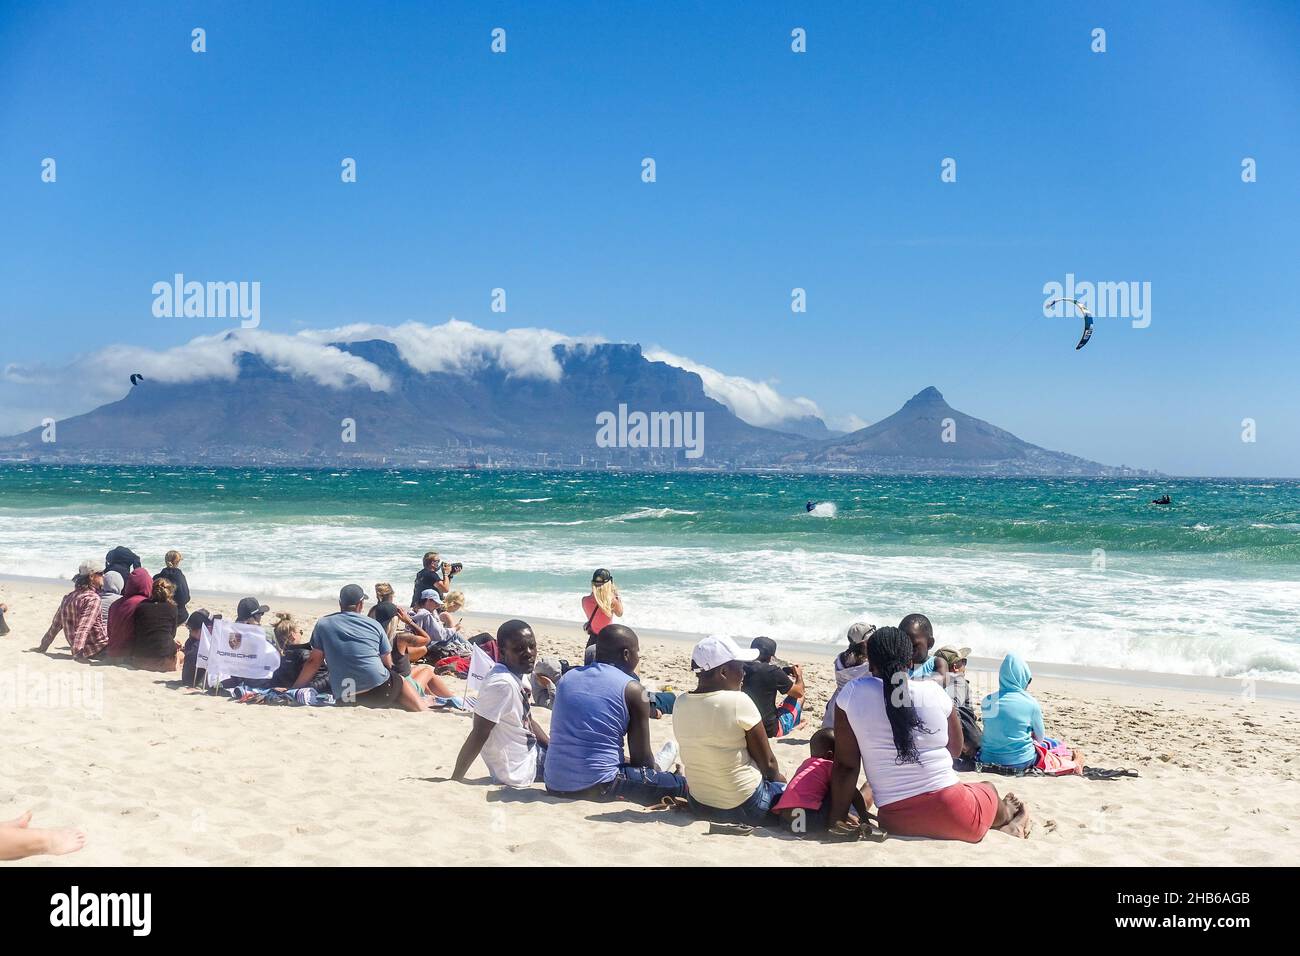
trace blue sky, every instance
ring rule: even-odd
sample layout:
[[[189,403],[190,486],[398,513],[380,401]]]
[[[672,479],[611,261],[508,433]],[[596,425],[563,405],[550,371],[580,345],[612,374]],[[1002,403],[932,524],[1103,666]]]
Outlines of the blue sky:
[[[163,349],[220,330],[220,319],[154,319],[150,286],[171,276],[262,282],[262,329],[287,333],[354,322],[442,322],[452,316],[493,330],[526,325],[643,343],[813,399],[831,420],[877,420],[925,385],[937,385],[953,405],[1041,444],[1099,460],[1193,474],[1300,475],[1299,297],[1295,296],[1300,221],[1300,3],[1033,3],[706,3],[0,3],[0,364],[59,363],[119,342]],[[1103,317],[1091,343],[1076,353],[1077,322],[1042,316],[1043,286],[1070,273],[1080,280],[1151,282],[1151,326]],[[358,183],[340,183],[341,158],[357,159]],[[489,52],[492,28],[507,29],[507,54]],[[807,289],[808,312],[790,312],[790,289]],[[190,52],[191,28],[207,29],[207,53]],[[491,288],[506,288],[508,313],[490,311]],[[57,159],[57,183],[40,182],[42,158]],[[806,28],[808,53],[790,51],[792,28]],[[1242,158],[1257,160],[1258,182],[1241,182]],[[644,156],[657,160],[657,183],[640,181]],[[957,160],[957,182],[939,181],[944,157]],[[1257,442],[1241,442],[1241,420],[1256,419]],[[1091,52],[1093,28],[1106,29],[1106,53]]]

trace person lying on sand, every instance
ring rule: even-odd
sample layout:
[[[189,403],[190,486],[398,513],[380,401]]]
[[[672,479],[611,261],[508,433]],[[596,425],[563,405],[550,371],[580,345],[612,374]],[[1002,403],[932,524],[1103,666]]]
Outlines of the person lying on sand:
[[[674,729],[687,774],[689,807],[695,813],[714,822],[766,825],[778,822],[771,808],[785,788],[785,779],[774,756],[758,710],[751,698],[740,690],[744,673],[743,663],[757,659],[756,649],[742,650],[728,637],[707,637],[696,644],[692,653],[692,668],[698,672],[698,688],[676,698],[673,714]]]
[[[758,651],[757,660],[745,664],[741,690],[753,700],[761,716],[765,732],[769,738],[786,736],[799,726],[802,718],[802,699],[806,693],[801,669],[796,665],[787,668],[772,662],[777,650],[776,642],[766,637],[756,637],[751,643],[750,648]],[[775,699],[778,694],[785,696],[778,707]]]
[[[799,767],[791,778],[774,808],[788,828],[796,834],[828,830],[831,797],[830,786],[834,762],[835,737],[833,729],[823,727],[814,733],[809,743],[810,756]],[[865,822],[868,818],[868,807],[872,801],[870,786],[865,784],[852,798],[851,812],[856,813],[857,820]]]
[[[898,627],[902,631],[912,640],[914,647],[911,670],[908,676],[913,680],[920,680],[935,675],[944,675],[947,670],[946,662],[930,654],[935,642],[933,628],[929,619],[924,614],[914,613],[903,618]]]
[[[77,851],[84,847],[86,840],[84,832],[74,828],[33,828],[29,826],[33,812],[28,811],[19,817],[6,821],[0,821],[0,860],[9,861],[39,855],[62,855]]]
[[[978,755],[979,762],[1015,770],[1024,770],[1039,766],[1040,755],[1035,743],[1046,741],[1041,704],[1026,691],[1033,677],[1029,667],[1018,655],[1012,653],[1005,656],[999,670],[999,691],[985,697],[981,704],[984,727],[984,735]],[[1081,772],[1083,765],[1083,755],[1076,749],[1073,758]]]
[[[842,689],[835,711],[835,760],[829,818],[833,828],[852,827],[847,815],[857,789],[858,772],[864,771],[878,810],[879,825],[890,834],[979,842],[991,827],[1018,837],[1027,837],[1031,821],[1024,804],[1011,793],[1002,798],[990,783],[960,783],[951,763],[962,751],[962,728],[956,709],[943,686],[933,680],[912,681],[908,676],[915,651],[913,641],[901,629],[886,627],[873,632],[866,645],[872,676],[852,681]]]
[[[429,702],[421,698],[416,688],[393,669],[392,646],[384,629],[375,621],[361,613],[368,596],[359,585],[351,584],[341,589],[339,597],[340,611],[323,617],[316,622],[310,642],[312,651],[291,690],[310,685],[320,665],[328,662],[331,691],[338,702],[375,707],[395,707],[414,712],[430,710]]]
[[[650,711],[649,695],[634,674],[639,659],[639,640],[633,629],[612,623],[598,633],[594,663],[569,670],[555,683],[553,713],[544,773],[547,791],[555,795],[588,800],[627,800],[647,807],[658,803],[665,797],[684,797],[687,783],[681,774],[655,769],[649,729]],[[627,736],[627,761],[623,760],[623,736]]]
[[[489,673],[480,688],[475,704],[475,713],[470,731],[458,754],[452,779],[463,780],[474,761],[481,755],[493,782],[516,788],[523,788],[543,779],[549,737],[533,717],[527,679],[533,670],[537,654],[536,637],[527,622],[515,619],[504,622],[497,630],[496,640],[500,661]]]

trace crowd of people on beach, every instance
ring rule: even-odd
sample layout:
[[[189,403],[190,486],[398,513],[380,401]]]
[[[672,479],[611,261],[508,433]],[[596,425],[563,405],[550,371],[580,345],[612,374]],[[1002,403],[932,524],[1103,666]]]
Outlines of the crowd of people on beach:
[[[1032,821],[1023,801],[986,781],[962,782],[958,771],[1065,774],[1083,772],[1083,755],[1046,735],[1042,707],[1027,690],[1033,675],[1023,660],[1009,653],[1000,664],[998,691],[975,702],[965,674],[970,648],[936,647],[933,624],[923,613],[907,614],[896,627],[854,623],[834,664],[836,686],[808,743],[808,756],[787,780],[770,742],[806,730],[804,670],[779,659],[777,642],[761,635],[744,648],[729,636],[706,636],[691,649],[694,690],[646,687],[636,673],[642,657],[636,631],[617,621],[626,611],[610,570],[597,569],[581,602],[586,638],[582,664],[539,655],[536,634],[526,622],[512,618],[490,633],[466,635],[457,614],[467,602],[452,582],[463,567],[428,551],[415,578],[410,603],[398,604],[391,583],[376,583],[373,597],[355,583],[340,589],[337,612],[318,618],[308,639],[290,613],[280,613],[264,634],[279,656],[275,672],[264,678],[228,678],[215,684],[238,699],[277,694],[285,702],[473,713],[450,777],[463,781],[480,758],[492,783],[521,789],[541,782],[550,795],[571,800],[626,801],[650,808],[686,810],[725,830],[770,826],[833,838],[880,839],[889,834],[978,842],[992,829],[1027,838]],[[188,607],[192,599],[178,550],[167,551],[160,572],[151,576],[136,553],[119,545],[100,560],[84,560],[36,650],[45,654],[61,632],[75,661],[117,664],[177,675],[180,687],[211,684],[201,668],[200,644],[219,616]],[[271,608],[251,595],[238,601],[235,624],[258,628]],[[657,753],[651,745],[650,721],[671,717],[673,736]],[[23,826],[0,826],[0,860],[33,840],[6,841]],[[549,732],[535,718],[536,707],[550,708]],[[464,692],[451,679],[469,678]]]

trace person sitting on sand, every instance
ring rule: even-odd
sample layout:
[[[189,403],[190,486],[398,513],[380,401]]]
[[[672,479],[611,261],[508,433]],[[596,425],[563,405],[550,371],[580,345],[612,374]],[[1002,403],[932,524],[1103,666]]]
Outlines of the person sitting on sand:
[[[312,650],[296,620],[287,612],[279,612],[273,626],[274,639],[281,656],[281,663],[271,677],[271,686],[277,689],[294,686],[311,655]],[[320,693],[330,693],[328,664],[321,662],[308,686]]]
[[[602,568],[594,572],[591,581],[590,593],[582,598],[582,607],[585,618],[584,630],[588,637],[584,654],[584,663],[590,663],[594,658],[594,647],[597,635],[617,617],[623,617],[624,610],[620,594],[613,580],[611,572]]]
[[[835,831],[852,825],[846,820],[861,769],[865,771],[881,827],[891,834],[979,842],[991,827],[1022,838],[1028,835],[1029,817],[1025,806],[1012,793],[1000,799],[996,788],[987,783],[960,783],[951,763],[962,752],[962,726],[952,702],[939,682],[909,679],[915,649],[912,639],[898,628],[886,627],[873,632],[866,645],[872,675],[852,681],[841,690],[835,713],[835,757],[829,818]]]
[[[114,603],[110,610],[107,631],[108,640],[105,655],[110,660],[128,659],[132,656],[135,634],[135,616],[139,607],[149,599],[153,589],[152,578],[146,569],[140,567],[131,571],[126,581],[122,597]]]
[[[8,610],[8,606],[4,603],[0,603],[0,636],[5,636],[11,631],[5,619],[5,615]]]
[[[101,605],[101,612],[107,633],[108,618],[111,607],[115,602],[121,598],[125,582],[121,574],[115,571],[106,571],[103,577],[103,584],[100,589]]]
[[[594,800],[625,800],[646,806],[657,804],[665,797],[683,797],[686,792],[686,780],[679,774],[655,769],[649,729],[650,707],[647,694],[634,673],[639,659],[639,640],[633,629],[612,623],[598,634],[594,663],[569,670],[556,683],[544,777],[548,792],[565,797]],[[627,756],[625,760],[623,742],[627,737]]]
[[[74,828],[38,828],[30,827],[32,812],[28,811],[20,816],[11,820],[0,822],[0,861],[11,861],[39,855],[62,855],[78,851],[84,847],[87,838],[82,830]]]
[[[460,631],[448,629],[443,621],[441,597],[434,589],[427,589],[421,596],[420,606],[412,613],[411,618],[418,627],[429,636],[429,643],[423,657],[426,662],[433,663],[448,657],[468,657],[471,652],[470,643]]]
[[[957,708],[963,731],[963,751],[958,761],[972,761],[978,753],[983,739],[983,732],[977,717],[970,687],[965,675],[970,648],[942,647],[935,652],[935,656],[947,664],[947,674],[940,679]],[[955,769],[975,769],[966,762]]]
[[[174,599],[175,587],[171,580],[158,576],[154,579],[150,600],[139,605],[134,616],[134,638],[132,650],[132,662],[137,668],[167,673],[178,671],[182,647],[176,640],[176,607]]]
[[[129,581],[132,572],[141,568],[142,562],[139,556],[129,548],[122,546],[118,546],[106,553],[103,567],[106,571],[116,571],[122,576],[124,581]]]
[[[472,727],[457,756],[452,779],[463,781],[473,761],[481,755],[493,782],[516,788],[523,788],[543,779],[549,737],[532,715],[529,687],[526,682],[533,669],[537,654],[536,638],[531,627],[524,621],[514,619],[505,622],[497,629],[496,640],[500,661],[488,672],[475,701]]]
[[[866,655],[866,640],[876,629],[874,625],[863,622],[857,622],[850,626],[847,633],[848,648],[834,658],[834,674],[836,682],[836,688],[827,702],[823,717],[822,728],[833,728],[835,702],[842,687],[850,681],[870,673]]]
[[[174,587],[174,599],[177,615],[177,627],[183,626],[189,617],[188,604],[191,598],[187,580],[180,567],[183,557],[182,553],[176,550],[168,550],[165,555],[165,565],[154,578],[163,578],[171,581]]]
[[[368,596],[359,585],[350,584],[341,589],[339,596],[340,611],[321,617],[316,623],[310,640],[311,652],[291,690],[310,686],[322,664],[327,664],[332,695],[339,703],[356,704],[372,707],[398,707],[411,712],[427,711],[429,707],[414,687],[392,669],[392,646],[384,629],[375,621],[361,613]]]
[[[203,681],[206,675],[206,669],[201,672],[198,668],[198,649],[204,627],[211,629],[213,618],[206,609],[199,609],[189,614],[186,623],[188,635],[182,649],[182,663],[181,680],[184,685],[193,686]]]
[[[821,728],[815,732],[809,742],[810,756],[798,768],[773,808],[790,830],[797,834],[828,830],[831,776],[833,768],[835,735],[833,728]],[[868,808],[872,799],[869,786],[864,784],[852,799],[852,808],[860,822],[868,821]]]
[[[73,659],[85,662],[99,654],[108,644],[107,630],[102,613],[102,604],[99,592],[103,584],[104,566],[92,558],[81,562],[77,574],[73,577],[74,589],[63,597],[59,607],[37,648],[38,652],[45,653],[59,633],[63,633],[70,646]]]
[[[1045,762],[1039,751],[1051,751],[1057,744],[1046,737],[1041,705],[1027,690],[1032,678],[1030,668],[1018,655],[1011,653],[1004,657],[999,670],[999,691],[985,697],[981,703],[984,731],[977,759],[981,763],[1013,770],[1031,769]],[[1071,759],[1081,773],[1083,766],[1083,755],[1075,749],[1063,762],[1055,761],[1061,766],[1068,766]]]
[[[903,618],[898,627],[913,641],[914,647],[913,666],[908,676],[913,680],[921,680],[936,675],[946,674],[946,663],[929,653],[935,644],[933,628],[929,619],[924,614],[914,613]]]
[[[801,669],[796,665],[786,668],[773,662],[777,647],[776,642],[766,637],[756,637],[751,643],[751,648],[759,651],[757,660],[745,664],[741,689],[753,700],[760,714],[767,737],[774,738],[787,735],[799,725],[802,717],[802,700],[805,690]],[[777,694],[784,695],[781,705],[776,704]]]
[[[740,690],[744,674],[743,663],[757,659],[758,650],[742,650],[729,637],[707,637],[696,644],[692,653],[692,668],[698,672],[697,690],[676,697],[672,722],[687,775],[689,807],[697,814],[720,823],[765,824],[778,821],[770,811],[786,785],[772,750],[758,710],[751,698]]]
[[[448,592],[443,600],[441,609],[438,613],[439,620],[449,633],[458,634],[463,630],[463,619],[453,616],[465,607],[466,601],[464,593],[458,590]]]

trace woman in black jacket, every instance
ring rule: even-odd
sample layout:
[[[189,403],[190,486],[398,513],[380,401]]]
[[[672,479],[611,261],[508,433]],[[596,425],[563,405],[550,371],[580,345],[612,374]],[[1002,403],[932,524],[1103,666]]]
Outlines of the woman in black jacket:
[[[190,599],[190,593],[186,578],[179,566],[184,557],[179,551],[171,550],[165,554],[165,567],[155,576],[155,580],[161,578],[170,581],[174,587],[174,599],[177,613],[176,624],[178,628],[186,624],[188,617],[188,611],[187,606]]]
[[[174,672],[179,669],[180,645],[175,641],[176,627],[176,609],[173,597],[174,587],[171,581],[160,576],[154,579],[151,597],[136,608],[134,619],[135,632],[132,653],[132,664],[138,668],[164,672]]]

